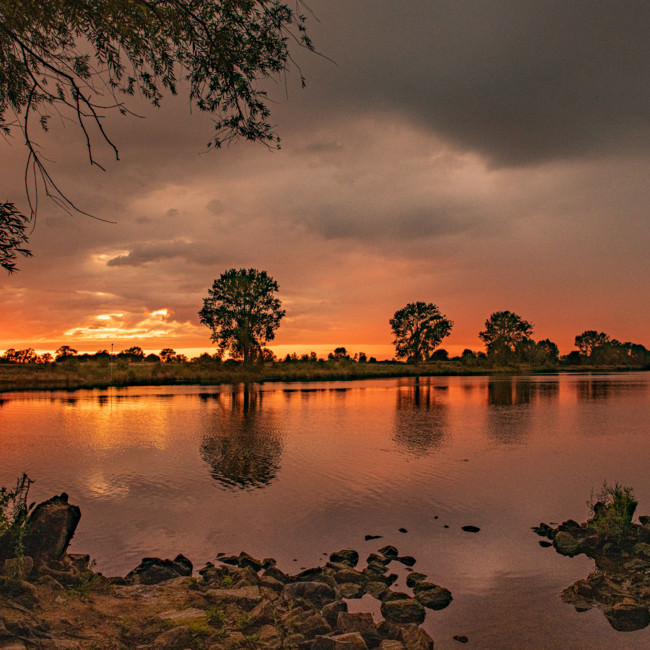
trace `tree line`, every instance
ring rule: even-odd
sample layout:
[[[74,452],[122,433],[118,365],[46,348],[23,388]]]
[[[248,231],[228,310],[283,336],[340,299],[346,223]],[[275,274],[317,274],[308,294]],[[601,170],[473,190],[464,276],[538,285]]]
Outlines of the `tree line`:
[[[441,361],[459,361],[466,365],[554,367],[559,364],[574,365],[650,366],[650,351],[640,344],[620,341],[603,332],[587,330],[576,336],[573,342],[578,349],[560,358],[558,345],[549,339],[537,340],[533,338],[534,325],[510,310],[493,312],[478,335],[485,345],[485,352],[465,349],[461,355],[450,359],[447,351],[439,347],[443,340],[451,334],[454,324],[435,304],[419,301],[410,303],[397,310],[389,321],[393,333],[396,358],[414,364]],[[240,362],[247,366],[258,363],[279,361],[267,345],[273,339],[286,313],[277,295],[278,283],[265,270],[232,268],[224,272],[213,283],[198,315],[201,323],[210,329],[212,342],[217,343],[218,351],[212,355],[205,353],[191,360],[199,363],[217,362],[234,363]],[[71,346],[64,345],[57,349],[54,359],[49,353],[38,355],[31,347],[23,350],[8,349],[0,360],[13,363],[68,363],[73,359],[80,361],[109,361],[114,358],[128,362],[187,363],[187,357],[170,348],[163,348],[159,354],[146,355],[141,347],[133,346],[113,355],[104,349],[94,354],[79,354]],[[376,359],[361,352],[351,356],[343,346],[328,354],[328,362],[378,363]],[[314,351],[304,355],[288,354],[282,362],[323,362]]]

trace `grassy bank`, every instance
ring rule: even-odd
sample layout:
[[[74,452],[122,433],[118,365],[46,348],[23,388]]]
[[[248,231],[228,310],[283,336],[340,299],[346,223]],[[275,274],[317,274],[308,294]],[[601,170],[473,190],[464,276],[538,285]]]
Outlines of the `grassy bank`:
[[[443,361],[416,365],[396,362],[360,363],[349,361],[325,361],[265,363],[248,369],[238,364],[210,362],[165,363],[129,362],[122,360],[113,362],[81,361],[71,359],[62,363],[38,364],[0,364],[0,392],[31,390],[52,390],[90,388],[103,388],[111,386],[192,384],[203,385],[227,384],[246,382],[342,380],[419,376],[518,374],[554,373],[559,371],[602,372],[643,369],[624,366],[566,366],[535,368],[530,366],[508,367],[495,367],[465,364],[461,362]]]

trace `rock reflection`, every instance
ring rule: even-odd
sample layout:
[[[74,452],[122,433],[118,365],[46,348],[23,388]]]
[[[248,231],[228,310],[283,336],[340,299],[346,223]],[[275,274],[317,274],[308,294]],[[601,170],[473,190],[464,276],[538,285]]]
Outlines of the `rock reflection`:
[[[447,421],[447,409],[445,405],[436,400],[434,389],[428,379],[424,384],[417,377],[413,384],[400,386],[397,391],[396,416],[394,432],[394,440],[402,449],[414,455],[418,456],[427,454],[441,447],[444,440]]]
[[[223,486],[232,489],[262,488],[270,484],[277,474],[283,449],[281,436],[273,424],[269,414],[263,410],[263,391],[250,387],[245,387],[230,394],[215,394],[215,410],[210,415],[209,432],[204,435],[200,450],[201,458],[211,466],[211,476]]]

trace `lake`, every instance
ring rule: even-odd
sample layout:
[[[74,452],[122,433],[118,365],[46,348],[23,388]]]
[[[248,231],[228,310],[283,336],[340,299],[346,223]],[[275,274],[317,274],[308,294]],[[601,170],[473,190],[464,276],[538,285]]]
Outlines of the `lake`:
[[[30,496],[38,502],[64,490],[83,513],[70,551],[89,553],[102,573],[122,576],[145,556],[173,557],[181,551],[199,568],[219,552],[276,558],[281,569],[291,572],[323,563],[330,552],[348,547],[358,550],[362,558],[388,543],[418,560],[414,568],[452,591],[454,601],[444,611],[428,612],[425,626],[439,649],[463,647],[452,636],[467,635],[470,648],[650,648],[650,627],[636,632],[615,632],[597,608],[580,614],[560,599],[561,590],[593,571],[593,562],[584,556],[568,558],[540,545],[532,525],[588,518],[590,494],[599,492],[604,481],[631,486],[639,502],[638,514],[650,514],[650,373],[516,377],[455,377],[256,385],[250,388],[228,386],[143,387],[67,392],[6,393],[0,396],[0,485],[11,485],[24,470],[35,480]],[[351,606],[377,612],[376,601],[368,596]],[[462,531],[465,524],[480,527],[478,534]],[[402,566],[397,586],[403,587],[407,569]],[[366,542],[364,535],[382,536]]]

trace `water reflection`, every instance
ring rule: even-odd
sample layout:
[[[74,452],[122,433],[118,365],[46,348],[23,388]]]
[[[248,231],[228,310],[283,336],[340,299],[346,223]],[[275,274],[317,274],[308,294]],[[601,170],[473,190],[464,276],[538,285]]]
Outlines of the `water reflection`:
[[[424,455],[440,448],[444,440],[447,422],[447,406],[436,399],[435,391],[436,387],[431,385],[430,379],[422,381],[417,377],[412,384],[402,385],[397,390],[395,425],[393,438],[400,448],[416,456]]]
[[[245,386],[228,394],[214,394],[214,410],[210,411],[208,426],[209,432],[204,435],[200,448],[201,458],[210,465],[212,477],[223,486],[232,489],[262,488],[269,484],[276,476],[279,469],[283,446],[280,434],[272,419],[271,414],[263,409],[263,392],[253,387]]]
[[[531,386],[530,381],[519,378],[509,378],[492,379],[488,382],[487,399],[488,404],[487,419],[487,434],[489,438],[500,444],[510,445],[522,443],[524,435],[527,430],[526,422],[528,418],[528,406],[531,401]]]

